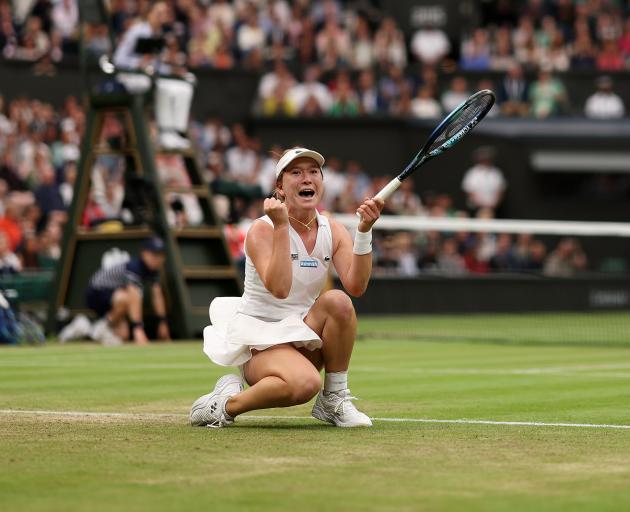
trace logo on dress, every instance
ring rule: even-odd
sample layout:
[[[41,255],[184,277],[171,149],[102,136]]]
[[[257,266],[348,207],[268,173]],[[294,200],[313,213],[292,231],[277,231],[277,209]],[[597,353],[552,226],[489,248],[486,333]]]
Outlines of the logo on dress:
[[[298,260],[299,257],[297,253],[292,253],[291,256],[291,260],[294,261]]]
[[[305,260],[301,260],[300,263],[300,267],[310,267],[314,268],[318,267],[318,261],[313,259],[307,259]]]

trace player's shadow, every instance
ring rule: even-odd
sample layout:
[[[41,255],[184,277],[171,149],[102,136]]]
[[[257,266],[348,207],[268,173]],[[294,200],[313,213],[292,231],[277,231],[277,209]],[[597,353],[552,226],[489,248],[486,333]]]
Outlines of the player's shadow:
[[[305,424],[299,425],[288,423],[266,423],[262,421],[249,421],[245,422],[239,422],[229,428],[232,429],[236,428],[241,429],[252,429],[275,430],[293,430],[312,431],[326,429],[328,428],[333,429],[333,425],[319,424]]]

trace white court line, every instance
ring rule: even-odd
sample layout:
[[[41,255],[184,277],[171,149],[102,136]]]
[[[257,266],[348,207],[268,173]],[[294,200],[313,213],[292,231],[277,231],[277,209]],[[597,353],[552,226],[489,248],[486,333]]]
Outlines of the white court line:
[[[422,423],[482,425],[524,426],[539,427],[597,428],[630,430],[630,425],[551,422],[506,421],[463,419],[440,419],[418,418],[390,418],[374,417],[373,420],[381,422],[402,423]],[[187,418],[186,414],[168,413],[128,413],[106,412],[72,411],[28,410],[0,409],[0,415],[13,415],[17,414],[28,415],[41,415],[75,417],[114,417],[127,419]],[[301,420],[310,419],[310,417],[304,416],[249,415],[245,415],[238,418],[245,420]]]

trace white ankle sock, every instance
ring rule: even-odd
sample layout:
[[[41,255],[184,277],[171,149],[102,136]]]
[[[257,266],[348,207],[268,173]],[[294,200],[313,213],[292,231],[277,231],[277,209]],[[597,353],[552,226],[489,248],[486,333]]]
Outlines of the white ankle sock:
[[[223,402],[223,412],[224,414],[228,420],[234,420],[234,417],[229,414],[226,409],[229,398]]]
[[[324,387],[324,393],[336,392],[345,390],[348,386],[347,382],[348,380],[348,371],[342,372],[326,372],[325,376]]]

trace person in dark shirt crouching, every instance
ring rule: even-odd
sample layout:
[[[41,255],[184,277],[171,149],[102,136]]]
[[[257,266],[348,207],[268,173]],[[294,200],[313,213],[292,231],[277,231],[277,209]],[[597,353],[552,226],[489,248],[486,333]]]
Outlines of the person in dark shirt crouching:
[[[158,237],[153,237],[144,242],[139,256],[122,263],[100,268],[91,278],[86,293],[86,302],[88,307],[96,312],[100,318],[92,327],[92,337],[103,344],[112,345],[122,344],[123,340],[131,339],[137,344],[145,345],[149,342],[143,325],[143,282],[150,282],[152,293],[152,304],[158,320],[157,338],[167,340],[171,338],[166,317],[166,306],[160,282],[159,272],[165,261],[165,248],[163,240]]]

